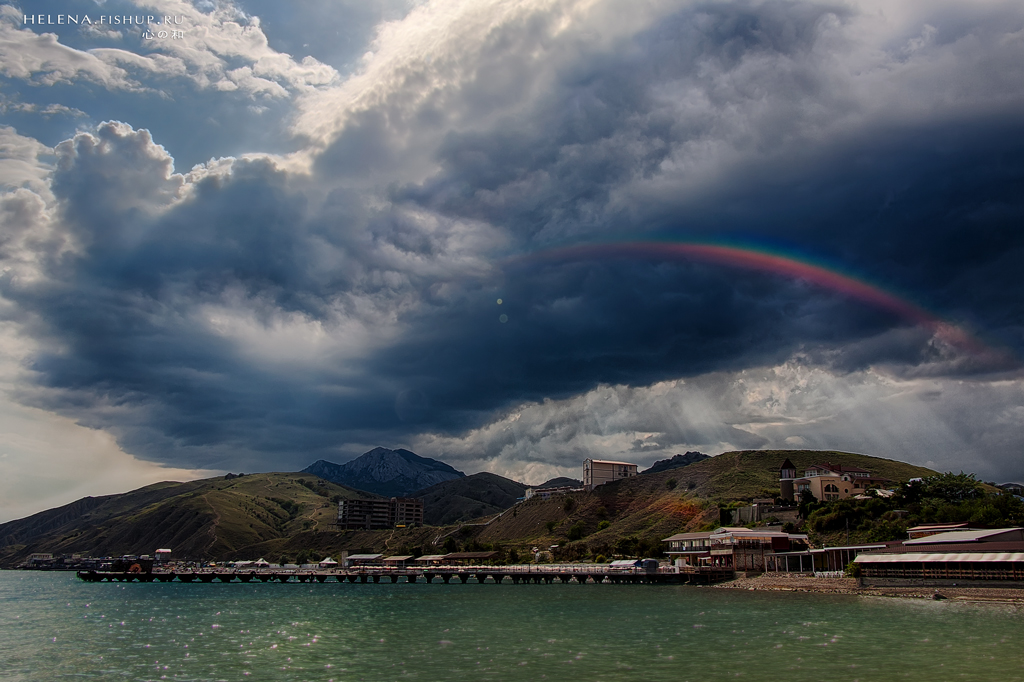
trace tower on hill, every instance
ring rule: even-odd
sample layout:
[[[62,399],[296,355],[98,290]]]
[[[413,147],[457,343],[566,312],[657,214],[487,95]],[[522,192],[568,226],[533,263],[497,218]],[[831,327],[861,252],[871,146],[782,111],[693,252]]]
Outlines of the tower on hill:
[[[795,465],[787,458],[782,464],[780,470],[780,496],[784,499],[792,501],[795,499],[794,481],[797,477]]]

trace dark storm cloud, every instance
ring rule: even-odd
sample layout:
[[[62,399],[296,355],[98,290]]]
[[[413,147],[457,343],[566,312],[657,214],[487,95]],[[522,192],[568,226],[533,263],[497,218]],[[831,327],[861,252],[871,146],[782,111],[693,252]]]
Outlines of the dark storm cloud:
[[[811,284],[709,263],[658,258],[546,259],[528,256],[570,243],[635,238],[747,240],[834,264],[969,327],[990,342],[1023,351],[1020,268],[1024,260],[1024,129],[1019,92],[988,92],[995,104],[955,107],[923,118],[912,92],[907,113],[878,112],[850,83],[842,49],[859,14],[849,7],[802,3],[713,3],[687,7],[611,47],[564,39],[541,94],[532,94],[529,49],[555,20],[544,16],[495,28],[441,117],[430,98],[398,97],[354,113],[306,176],[270,159],[233,160],[178,176],[168,155],[143,132],[113,123],[58,146],[53,191],[77,251],[54,260],[39,283],[7,283],[3,296],[34,312],[33,333],[44,343],[31,364],[39,383],[23,399],[115,432],[123,446],[144,457],[203,467],[292,467],[334,452],[338,444],[391,444],[425,433],[452,435],[483,425],[498,410],[521,402],[566,399],[607,384],[632,386],[782,363],[797,354],[840,375],[883,364],[904,375],[924,366],[946,374],[993,370],[993,366],[936,365],[934,339],[902,318]],[[754,429],[723,423],[713,438],[681,423],[670,430],[661,418],[629,426],[654,433],[659,446],[728,442],[753,447],[769,442]],[[988,39],[998,31],[988,19],[973,24],[936,17],[935,51],[975,32]],[[1002,52],[962,45],[964,70],[1022,51],[1016,42]],[[585,423],[560,430],[561,461],[579,460]],[[516,116],[500,115],[510,95],[496,92],[504,82],[519,83]]]

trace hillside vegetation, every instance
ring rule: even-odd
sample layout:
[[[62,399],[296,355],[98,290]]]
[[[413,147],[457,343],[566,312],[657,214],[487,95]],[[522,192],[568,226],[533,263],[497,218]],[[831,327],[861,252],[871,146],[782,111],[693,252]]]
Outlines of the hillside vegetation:
[[[788,458],[795,465],[799,475],[811,465],[828,463],[859,467],[897,483],[912,478],[929,476],[937,473],[930,469],[892,460],[865,455],[835,451],[781,450],[730,451],[677,470],[672,470],[658,475],[677,478],[680,486],[699,497],[711,500],[732,501],[749,500],[756,497],[776,497],[779,493],[779,473],[782,462]]]
[[[439,527],[405,528],[381,531],[334,531],[337,500],[371,496],[303,473],[254,474],[181,483],[160,483],[121,495],[89,498],[0,526],[0,565],[13,566],[32,552],[79,553],[95,556],[151,553],[161,547],[172,548],[175,557],[198,559],[317,559],[343,551],[416,555],[461,550],[497,549],[506,560],[519,560],[536,548],[546,550],[553,545],[556,560],[656,554],[663,550],[661,539],[681,531],[713,528],[718,522],[720,504],[778,495],[778,471],[787,457],[801,470],[813,464],[828,462],[861,467],[897,482],[935,474],[931,470],[885,459],[847,453],[781,450],[730,452],[683,467],[633,477],[583,492],[543,500],[534,498],[498,513],[522,494],[523,485],[492,474],[478,474],[438,484],[420,492],[426,502],[427,516],[441,523],[483,516],[471,522]]]
[[[554,558],[570,560],[615,555],[634,556],[659,553],[664,549],[661,540],[675,533],[714,528],[719,520],[719,505],[779,494],[778,477],[781,464],[788,457],[800,471],[814,464],[827,462],[860,467],[897,482],[936,474],[932,470],[886,459],[840,452],[778,450],[730,452],[683,467],[639,476],[600,486],[590,493],[580,493],[544,500],[533,499],[518,505],[488,525],[467,527],[453,537],[460,541],[460,549],[497,548],[520,556],[536,547],[543,550],[555,544]]]
[[[492,473],[482,472],[465,477],[439,483],[413,494],[424,501],[424,521],[430,525],[444,525],[488,516],[510,508],[525,492],[526,486],[517,482]]]
[[[0,525],[0,565],[14,565],[33,552],[103,556],[127,554],[151,554],[159,547],[171,548],[178,557],[217,558],[247,552],[249,547],[263,545],[269,541],[286,539],[305,531],[324,529],[336,519],[336,500],[367,496],[363,493],[306,475],[279,473],[263,473],[230,478],[222,477],[184,483],[169,482],[152,485],[125,494],[83,499],[61,507]]]
[[[893,497],[859,501],[848,499],[825,502],[805,501],[800,505],[806,518],[805,529],[818,547],[906,539],[908,528],[925,523],[965,522],[982,527],[1018,527],[1024,523],[1024,502],[1015,496],[980,482],[971,474],[946,473],[925,477],[921,480],[901,485]]]

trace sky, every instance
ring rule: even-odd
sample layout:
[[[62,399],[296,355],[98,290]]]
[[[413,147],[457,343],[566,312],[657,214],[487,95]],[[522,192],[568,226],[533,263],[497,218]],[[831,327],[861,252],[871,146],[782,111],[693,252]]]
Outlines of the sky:
[[[403,447],[469,472],[490,471],[534,484],[557,475],[579,476],[584,457],[623,459],[645,466],[680,452],[778,448],[835,449],[885,457],[1002,482],[1024,477],[1024,4],[1012,1],[409,0],[0,0],[0,522],[90,495],[115,493],[153,482],[238,472],[300,470],[319,458],[342,463],[376,446]]]

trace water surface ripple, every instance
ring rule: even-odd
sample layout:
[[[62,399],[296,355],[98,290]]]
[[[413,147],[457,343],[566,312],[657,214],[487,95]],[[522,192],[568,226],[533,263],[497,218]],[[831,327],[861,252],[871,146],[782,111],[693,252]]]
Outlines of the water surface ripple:
[[[647,680],[651,681],[782,680],[1024,680],[1024,611],[1013,606],[790,593],[749,592],[680,586],[618,585],[326,584],[85,584],[71,574],[0,571],[0,681],[13,682],[44,680],[320,681],[363,680]]]

